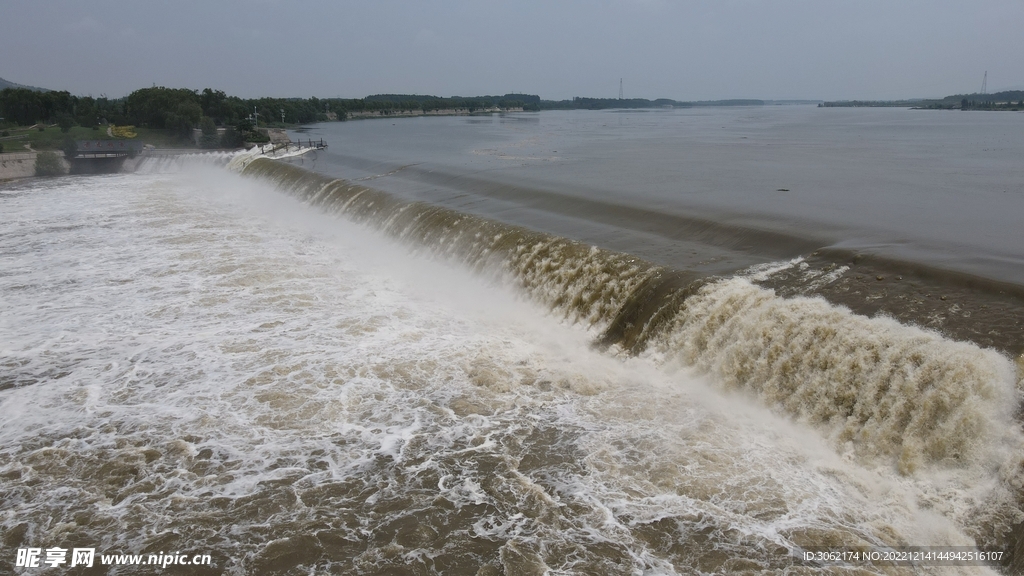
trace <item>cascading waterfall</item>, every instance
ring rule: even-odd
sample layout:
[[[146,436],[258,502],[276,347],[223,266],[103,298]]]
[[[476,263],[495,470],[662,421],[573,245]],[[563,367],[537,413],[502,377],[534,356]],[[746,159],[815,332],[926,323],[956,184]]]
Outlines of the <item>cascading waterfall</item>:
[[[705,278],[571,240],[427,204],[402,201],[381,190],[315,174],[285,163],[260,158],[245,164],[243,174],[271,181],[281,190],[317,208],[375,228],[420,250],[462,263],[479,272],[508,279],[554,313],[595,332],[597,343],[617,353],[648,356],[666,364],[679,363],[712,375],[722,387],[746,391],[774,409],[818,428],[838,449],[866,462],[891,465],[909,478],[926,469],[995,475],[1002,479],[984,496],[949,513],[983,545],[1005,546],[1016,538],[1010,530],[1024,518],[1022,511],[1022,434],[1013,414],[1019,401],[1014,364],[1001,354],[885,318],[865,318],[816,298],[783,299],[743,278]]]
[[[176,173],[181,171],[184,166],[202,165],[223,167],[228,165],[236,156],[235,152],[212,151],[210,152],[200,152],[184,154],[150,155],[141,158],[133,171],[140,174]]]

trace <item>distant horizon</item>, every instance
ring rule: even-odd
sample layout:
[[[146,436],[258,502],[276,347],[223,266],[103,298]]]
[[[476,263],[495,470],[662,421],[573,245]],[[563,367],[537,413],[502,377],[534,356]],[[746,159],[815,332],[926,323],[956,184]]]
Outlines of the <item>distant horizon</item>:
[[[303,99],[313,97],[320,99],[360,99],[385,94],[432,96],[443,98],[514,94],[535,95],[546,101],[563,101],[578,97],[602,99],[618,99],[618,96],[601,96],[577,94],[566,98],[548,98],[541,94],[529,91],[496,91],[446,95],[424,92],[402,91],[398,92],[386,91],[371,92],[361,96],[285,95],[287,96],[265,94],[253,95],[235,94],[216,86],[197,87],[162,85],[166,88],[183,88],[198,91],[205,89],[220,90],[229,96],[236,96],[243,99],[268,98],[291,99]],[[814,98],[802,97],[780,98],[748,97],[733,97],[706,99],[687,99],[665,96],[634,96],[624,95],[624,99],[642,99],[649,100],[668,99],[680,102],[720,101],[737,100],[790,101],[824,102],[831,101],[891,101],[936,100],[959,94],[979,94],[979,90],[971,92],[952,92],[938,96],[922,96],[883,98],[858,98],[854,97],[832,98]],[[116,99],[124,98],[136,90],[160,86],[160,85],[138,87],[122,95],[117,96],[80,93],[68,90],[73,96],[84,97]],[[45,86],[35,86],[12,80],[4,76],[0,76],[0,89],[3,89],[3,81],[26,88],[56,91],[65,91]],[[1005,88],[989,89],[985,93],[990,94],[1002,92],[1024,90],[1024,84]]]

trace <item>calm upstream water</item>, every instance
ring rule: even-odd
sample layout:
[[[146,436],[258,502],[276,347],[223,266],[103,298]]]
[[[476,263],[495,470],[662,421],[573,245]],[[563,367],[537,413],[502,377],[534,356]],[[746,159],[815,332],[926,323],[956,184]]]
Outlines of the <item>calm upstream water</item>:
[[[681,266],[694,263],[666,225],[650,221],[653,214],[711,220],[743,230],[770,230],[823,246],[864,249],[953,268],[1024,285],[1024,232],[1019,221],[1024,205],[1024,115],[793,106],[767,107],[585,112],[573,111],[478,117],[421,118],[321,124],[295,136],[326,139],[331,148],[314,163],[318,172],[352,179],[371,178],[374,186],[396,193],[529,224],[630,252],[642,251],[652,259]],[[637,209],[635,214],[599,214],[604,207]],[[550,223],[529,212],[547,212]]]
[[[580,112],[364,121],[313,126],[301,136],[327,139],[330,149],[284,162],[222,155],[144,163],[138,174],[19,181],[0,189],[0,573],[76,573],[80,569],[17,568],[16,549],[94,547],[98,554],[211,554],[213,567],[98,566],[80,573],[579,575],[852,572],[804,555],[817,547],[978,546],[1011,554],[1020,538],[1024,501],[1024,442],[1020,417],[1022,233],[1013,223],[1024,212],[1022,115],[793,108]],[[1008,573],[1009,567],[863,565],[868,573]]]
[[[1016,355],[1024,353],[1024,167],[1024,115],[942,112],[919,110],[772,106],[768,107],[624,111],[573,111],[479,117],[420,118],[320,124],[295,136],[329,141],[329,150],[301,160],[305,168],[383,189],[399,196],[505,221],[641,257],[651,262],[701,274],[730,275],[745,267],[802,257],[801,267],[774,275],[761,283],[783,295],[818,295],[863,315],[885,315]]]

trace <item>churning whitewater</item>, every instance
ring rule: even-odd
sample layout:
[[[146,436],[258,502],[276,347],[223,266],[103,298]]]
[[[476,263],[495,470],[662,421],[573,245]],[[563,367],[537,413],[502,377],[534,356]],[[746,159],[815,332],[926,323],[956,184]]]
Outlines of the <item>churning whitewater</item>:
[[[5,546],[82,547],[127,554],[212,554],[215,574],[675,574],[847,570],[804,560],[800,551],[821,546],[981,546],[1008,551],[1021,519],[1023,437],[1016,419],[1017,373],[1007,356],[885,318],[867,318],[813,297],[783,298],[756,284],[759,277],[801,265],[798,260],[759,267],[729,278],[704,278],[575,241],[427,204],[405,202],[383,191],[317,175],[275,160],[219,157],[149,166],[140,174],[24,181],[0,188],[0,416],[0,520]],[[992,573],[990,567],[873,567],[885,573]]]

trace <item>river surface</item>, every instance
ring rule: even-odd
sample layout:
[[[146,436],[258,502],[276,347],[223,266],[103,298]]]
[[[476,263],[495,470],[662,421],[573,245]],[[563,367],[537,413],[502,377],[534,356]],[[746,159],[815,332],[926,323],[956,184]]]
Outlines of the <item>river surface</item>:
[[[18,548],[93,547],[104,554],[211,554],[213,566],[168,568],[188,574],[546,574],[851,573],[812,553],[844,547],[976,546],[1010,555],[1020,540],[1024,451],[1020,422],[1019,312],[1021,183],[1019,114],[777,108],[564,112],[500,116],[376,120],[318,125],[300,134],[329,141],[330,149],[280,162],[222,155],[144,162],[139,174],[21,180],[0,187],[0,573],[59,573],[14,565]],[[1007,573],[1008,568],[918,562],[915,566],[861,565],[871,573]],[[99,574],[163,573],[154,566],[107,566]]]
[[[1024,114],[989,114],[883,108],[821,108],[800,106],[658,110],[568,111],[474,117],[421,118],[320,124],[295,138],[324,138],[331,147],[316,160],[317,171],[351,179],[368,177],[377,186],[400,194],[528,223],[675,265],[692,264],[668,231],[644,219],[612,214],[592,215],[584,210],[631,208],[656,214],[705,219],[754,231],[772,230],[825,246],[867,250],[1024,285],[1024,161]],[[618,235],[592,226],[618,218]],[[548,212],[551,219],[571,218],[563,222],[545,222],[529,210]],[[593,201],[582,211],[579,203],[558,203],[560,198]]]

